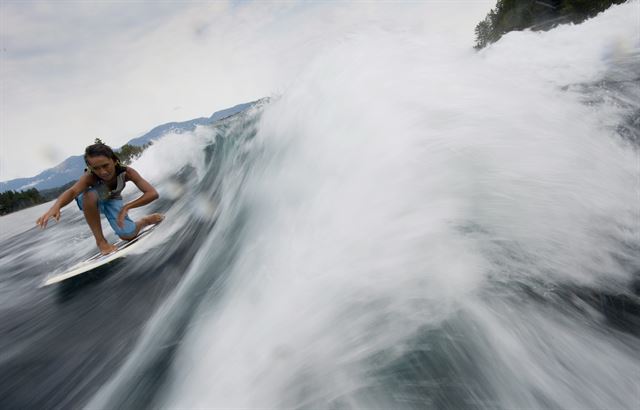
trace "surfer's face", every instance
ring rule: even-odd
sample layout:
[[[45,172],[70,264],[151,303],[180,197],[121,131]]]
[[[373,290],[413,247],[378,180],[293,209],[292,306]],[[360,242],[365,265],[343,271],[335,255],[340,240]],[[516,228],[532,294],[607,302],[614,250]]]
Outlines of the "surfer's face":
[[[116,165],[114,160],[105,156],[97,156],[93,157],[88,157],[87,160],[88,164],[91,169],[97,176],[103,180],[108,181],[114,178],[115,174],[115,165]]]

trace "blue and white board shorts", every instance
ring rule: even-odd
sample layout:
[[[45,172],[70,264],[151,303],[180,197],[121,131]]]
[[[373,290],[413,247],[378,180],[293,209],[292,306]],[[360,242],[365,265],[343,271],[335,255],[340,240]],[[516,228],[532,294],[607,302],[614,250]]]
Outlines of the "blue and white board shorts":
[[[125,217],[123,227],[118,226],[117,219],[119,213],[123,206],[123,200],[119,199],[112,199],[104,200],[98,199],[98,206],[99,210],[107,219],[114,232],[120,237],[130,237],[135,233],[136,225],[134,221],[130,219],[128,215]],[[75,200],[80,210],[83,210],[83,192],[75,198]],[[90,189],[85,192],[96,190]]]

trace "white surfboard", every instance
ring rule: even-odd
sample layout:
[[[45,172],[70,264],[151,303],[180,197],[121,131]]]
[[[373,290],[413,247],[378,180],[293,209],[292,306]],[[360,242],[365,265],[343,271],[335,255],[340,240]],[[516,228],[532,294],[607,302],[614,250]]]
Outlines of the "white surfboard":
[[[142,229],[136,238],[129,241],[123,240],[118,241],[115,245],[117,249],[112,253],[105,255],[98,253],[62,272],[55,273],[47,277],[39,287],[42,287],[58,283],[68,279],[79,275],[97,268],[115,260],[124,257],[133,251],[143,238],[147,237],[154,229],[158,225],[150,225]]]

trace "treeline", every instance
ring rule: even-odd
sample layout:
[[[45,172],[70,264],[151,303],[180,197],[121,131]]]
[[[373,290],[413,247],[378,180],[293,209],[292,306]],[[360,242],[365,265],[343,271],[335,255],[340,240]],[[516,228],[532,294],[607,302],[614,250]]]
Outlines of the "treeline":
[[[4,215],[18,210],[46,202],[38,190],[34,188],[23,191],[15,191],[11,190],[1,193],[0,194],[0,215]]]
[[[78,180],[73,180],[59,187],[52,188],[40,191],[41,196],[45,199],[45,202],[55,199],[66,190],[72,186]]]
[[[122,164],[126,165],[130,164],[133,160],[137,159],[143,152],[145,149],[152,145],[152,142],[149,142],[141,146],[136,146],[128,144],[123,145],[116,153]]]
[[[35,188],[21,191],[15,191],[11,190],[0,193],[0,216],[53,200],[59,196],[60,194],[73,185],[77,181],[72,181],[62,186],[45,190],[39,191]]]
[[[622,4],[627,0],[498,0],[497,4],[475,28],[476,40],[475,48],[480,49],[498,40],[505,34],[511,31],[528,29],[537,30],[548,30],[560,24],[569,23],[577,24],[600,13],[614,4]]]
[[[59,196],[60,194],[73,185],[76,181],[74,180],[62,186],[50,189],[39,191],[35,188],[21,191],[15,191],[11,190],[0,193],[0,216],[53,200]],[[119,149],[116,153],[122,164],[127,165],[140,156],[146,148],[150,146],[151,142],[140,146],[135,146],[126,144]]]

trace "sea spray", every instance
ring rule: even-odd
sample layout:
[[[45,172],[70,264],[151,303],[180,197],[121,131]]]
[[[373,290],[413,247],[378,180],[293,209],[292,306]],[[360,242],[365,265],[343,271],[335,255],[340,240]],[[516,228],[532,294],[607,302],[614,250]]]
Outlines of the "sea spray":
[[[564,26],[547,33],[513,33],[478,54],[469,49],[446,48],[432,39],[378,29],[361,32],[319,54],[285,92],[265,107],[255,135],[238,133],[221,157],[223,164],[213,180],[219,202],[217,222],[181,288],[160,313],[136,355],[94,403],[123,403],[152,372],[157,361],[143,361],[141,351],[171,343],[171,353],[151,396],[155,405],[171,407],[268,408],[478,408],[632,408],[637,394],[634,381],[640,368],[633,333],[611,327],[604,316],[582,299],[580,291],[626,293],[638,267],[637,150],[614,127],[625,120],[626,109],[604,100],[596,108],[585,103],[585,85],[597,83],[617,64],[608,51],[611,43],[626,42],[622,56],[637,55],[639,44],[627,41],[636,30],[633,1],[578,26]]]

